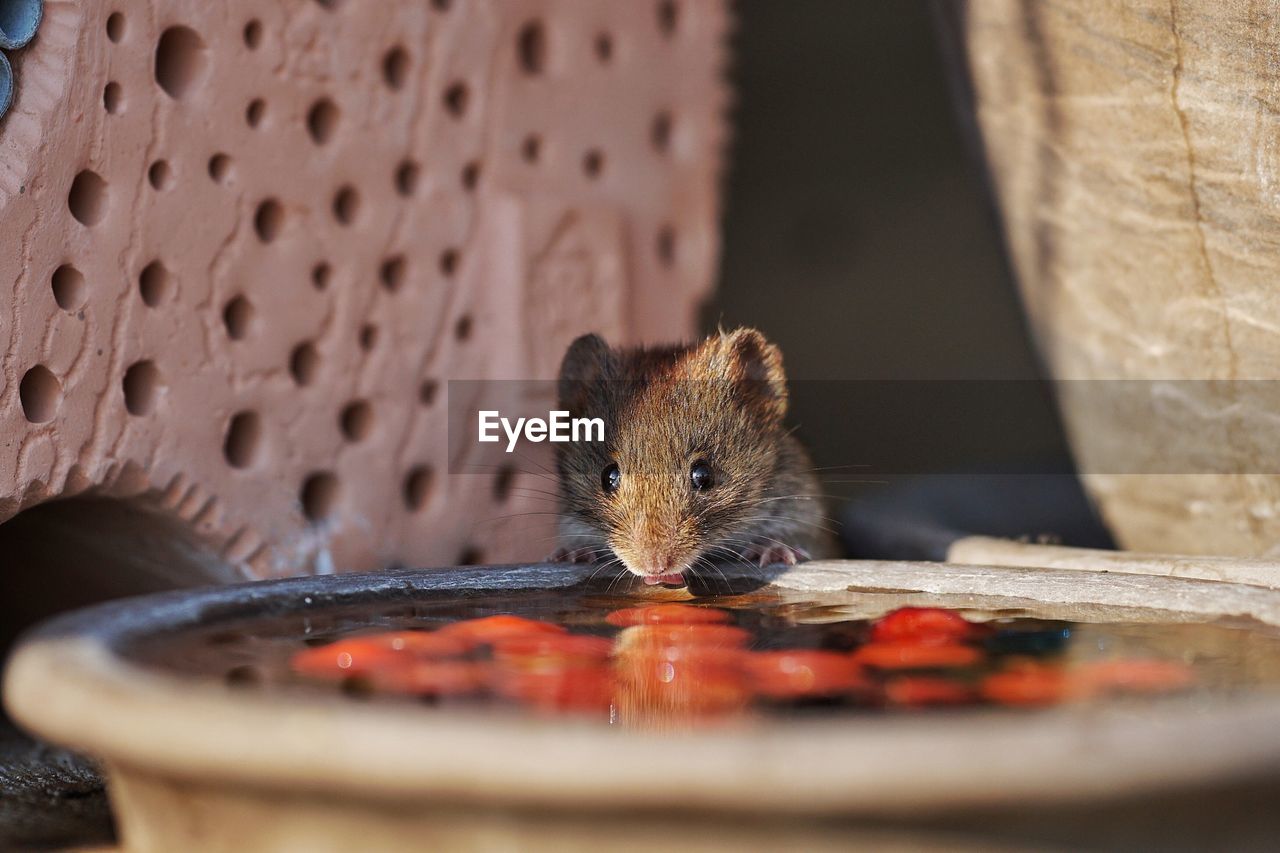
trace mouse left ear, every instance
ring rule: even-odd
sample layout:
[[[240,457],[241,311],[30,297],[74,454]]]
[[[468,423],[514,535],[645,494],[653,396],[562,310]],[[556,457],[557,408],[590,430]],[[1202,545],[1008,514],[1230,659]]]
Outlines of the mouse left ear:
[[[721,346],[728,363],[726,372],[755,403],[763,407],[766,414],[780,420],[785,417],[788,399],[785,374],[780,350],[766,339],[757,329],[744,328],[737,330],[722,338]]]
[[[601,383],[611,375],[614,355],[604,338],[596,334],[585,334],[573,341],[562,360],[558,380],[559,405],[575,413],[585,411],[594,396],[602,392]]]

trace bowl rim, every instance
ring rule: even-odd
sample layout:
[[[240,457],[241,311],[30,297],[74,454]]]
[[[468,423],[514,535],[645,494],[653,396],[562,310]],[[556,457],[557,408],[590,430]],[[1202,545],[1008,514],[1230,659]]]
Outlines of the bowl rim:
[[[1169,699],[1161,702],[1056,708],[1030,714],[989,709],[948,713],[945,726],[933,715],[769,722],[690,732],[619,731],[602,724],[387,705],[309,701],[287,693],[262,695],[183,678],[128,661],[115,650],[139,635],[215,618],[243,618],[248,608],[329,606],[349,596],[471,589],[517,590],[565,588],[586,579],[592,567],[546,564],[395,571],[286,579],[159,594],[103,604],[57,617],[24,636],[10,660],[4,680],[4,701],[14,719],[43,738],[89,753],[112,765],[176,779],[413,801],[485,802],[537,807],[690,809],[822,815],[906,811],[1088,798],[1273,772],[1280,767],[1280,693],[1258,692],[1229,700]],[[1280,591],[1209,580],[1000,566],[870,561],[825,561],[802,564],[769,579],[774,588],[801,593],[829,590],[951,595],[1152,611],[1182,618],[1242,618],[1280,627]]]

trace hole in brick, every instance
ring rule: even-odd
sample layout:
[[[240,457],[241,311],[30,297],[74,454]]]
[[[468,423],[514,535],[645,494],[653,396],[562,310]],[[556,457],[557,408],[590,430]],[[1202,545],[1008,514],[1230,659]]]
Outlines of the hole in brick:
[[[584,155],[582,163],[583,170],[587,177],[594,180],[602,173],[604,166],[604,154],[598,149],[590,149]]]
[[[276,199],[266,199],[258,205],[254,218],[254,228],[260,240],[264,243],[270,243],[278,236],[283,225],[284,213],[282,205]]]
[[[325,262],[319,262],[312,268],[311,277],[314,288],[319,291],[327,290],[330,280],[332,271],[330,265]]]
[[[307,116],[307,127],[312,140],[317,144],[325,144],[331,139],[336,129],[339,117],[339,111],[335,104],[327,98],[322,98],[312,105]]]
[[[539,160],[541,152],[541,139],[536,135],[530,134],[522,141],[521,148],[521,156],[529,164],[535,163]]]
[[[257,98],[250,101],[246,108],[245,116],[246,122],[251,128],[256,128],[261,124],[266,112],[266,101],[260,98]]]
[[[103,105],[105,110],[110,114],[117,114],[121,109],[123,97],[123,90],[119,83],[112,81],[105,86],[103,92]]]
[[[461,174],[461,183],[465,190],[470,191],[474,191],[478,184],[480,176],[481,168],[479,161],[470,161],[464,168]]]
[[[361,327],[359,334],[359,344],[362,350],[366,352],[372,351],[377,344],[378,334],[378,329],[376,325],[372,324],[366,324]]]
[[[517,50],[520,66],[525,73],[531,75],[542,74],[546,55],[546,39],[544,27],[541,22],[536,20],[525,23],[519,31],[517,38]]]
[[[338,222],[344,225],[351,225],[358,214],[359,204],[359,195],[354,187],[348,185],[341,188],[334,197],[333,204],[333,213]]]
[[[513,486],[516,473],[515,469],[509,466],[504,466],[496,474],[493,485],[493,496],[495,501],[499,503],[503,503],[507,501],[509,497]]]
[[[123,38],[125,31],[125,19],[122,13],[118,12],[114,12],[107,18],[106,25],[106,30],[109,40],[114,43],[119,43]]]
[[[373,410],[367,401],[360,400],[351,403],[344,407],[340,415],[340,426],[344,437],[351,442],[358,442],[368,437],[373,427]]]
[[[473,328],[473,322],[470,315],[464,315],[455,322],[454,333],[456,339],[461,342],[465,342],[470,338]]]
[[[656,151],[665,154],[669,149],[670,145],[673,121],[670,113],[666,111],[661,111],[654,117],[651,127],[651,141]]]
[[[384,80],[387,86],[394,90],[398,90],[402,88],[407,78],[409,65],[409,55],[403,47],[397,46],[386,53],[383,59],[382,68]]]
[[[99,222],[105,213],[107,202],[107,184],[99,175],[89,170],[83,170],[74,178],[68,197],[69,210],[75,219],[83,225],[92,226]]]
[[[296,345],[290,355],[289,370],[291,375],[298,386],[305,386],[311,384],[319,367],[320,355],[314,344],[310,342],[304,342]]]
[[[167,161],[161,160],[157,160],[150,167],[148,171],[148,180],[151,186],[157,191],[165,189],[169,185],[172,174],[172,170]]]
[[[170,275],[168,271],[160,261],[156,260],[148,264],[142,271],[139,277],[139,291],[144,304],[153,308],[159,306],[164,299],[169,289],[170,283]]]
[[[123,379],[123,389],[126,409],[131,416],[143,416],[154,410],[155,400],[161,383],[159,370],[152,361],[144,360],[135,363],[126,370]]]
[[[672,37],[675,33],[678,25],[679,9],[675,0],[660,0],[657,6],[657,19],[660,32],[667,37]]]
[[[208,163],[208,173],[211,179],[218,183],[224,183],[229,174],[231,165],[231,159],[228,154],[219,153],[212,156]]]
[[[451,8],[451,0],[431,0],[431,4],[436,11],[445,12]]]
[[[19,391],[20,402],[26,419],[32,423],[43,423],[51,420],[55,416],[61,400],[62,389],[58,380],[50,370],[42,365],[36,365],[27,371],[20,382]]]
[[[255,50],[260,45],[262,37],[262,25],[260,21],[256,19],[252,19],[246,23],[243,32],[243,39],[246,46],[251,50]]]
[[[418,165],[411,161],[403,161],[397,168],[395,175],[395,184],[397,192],[402,196],[407,197],[412,195],[416,190],[420,171]]]
[[[611,35],[606,32],[598,33],[594,42],[595,53],[599,61],[606,64],[611,61],[613,53],[613,40]]]
[[[403,497],[406,507],[411,511],[419,511],[426,505],[429,499],[433,482],[433,473],[431,467],[424,465],[419,465],[410,470],[406,476],[403,485]]]
[[[184,26],[173,26],[164,31],[157,45],[154,70],[157,83],[171,98],[178,99],[185,95],[206,74],[208,62],[207,53],[203,40],[191,29]]]
[[[304,517],[313,522],[322,522],[331,515],[336,506],[339,495],[339,482],[336,476],[330,472],[322,471],[311,474],[304,480],[300,493],[300,500]]]
[[[461,118],[465,113],[469,98],[469,92],[465,83],[455,82],[446,89],[444,95],[444,102],[447,112],[455,118]]]
[[[224,323],[229,337],[234,340],[241,340],[247,335],[253,318],[254,310],[248,299],[244,295],[239,295],[230,300],[224,308],[223,315]]]
[[[442,252],[439,261],[439,266],[442,273],[446,276],[452,277],[457,269],[460,257],[459,253],[456,249],[450,248]]]
[[[403,283],[406,271],[406,262],[404,256],[394,256],[384,261],[380,270],[380,278],[383,285],[386,289],[393,292],[399,290]]]
[[[669,268],[674,265],[676,253],[676,237],[674,229],[667,225],[659,229],[656,240],[656,250],[659,259],[664,266]]]
[[[328,11],[333,11],[341,4],[342,0],[316,0],[317,4]]]
[[[438,382],[433,379],[429,379],[422,382],[419,389],[419,399],[423,406],[431,406],[434,402],[436,398],[438,390]]]
[[[228,423],[223,449],[226,460],[233,468],[244,469],[252,465],[258,454],[261,445],[262,433],[261,417],[255,411],[247,410],[236,413]]]
[[[82,273],[70,264],[63,264],[56,269],[52,275],[51,284],[53,294],[56,304],[65,311],[72,312],[76,311],[84,305],[87,299],[87,289],[85,279]]]
[[[484,557],[482,550],[475,546],[468,546],[461,551],[457,559],[459,565],[479,565],[483,563]]]

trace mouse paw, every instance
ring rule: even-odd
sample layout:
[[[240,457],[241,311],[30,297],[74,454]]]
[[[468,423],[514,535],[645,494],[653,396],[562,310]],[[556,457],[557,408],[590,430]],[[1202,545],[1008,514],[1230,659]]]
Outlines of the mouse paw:
[[[601,549],[582,547],[573,549],[562,547],[558,547],[546,558],[545,562],[552,563],[593,563],[604,553]]]
[[[804,549],[779,543],[763,543],[751,547],[743,553],[744,559],[757,562],[760,567],[776,564],[793,565],[810,559],[810,554]]]

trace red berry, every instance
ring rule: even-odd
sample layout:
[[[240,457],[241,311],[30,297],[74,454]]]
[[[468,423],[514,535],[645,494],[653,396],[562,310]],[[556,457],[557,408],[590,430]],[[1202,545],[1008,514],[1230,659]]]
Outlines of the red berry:
[[[732,618],[728,611],[679,603],[669,603],[615,610],[606,616],[606,620],[609,624],[619,627],[627,627],[639,625],[673,624],[700,624],[729,623]]]
[[[984,627],[968,621],[956,612],[939,608],[921,607],[903,607],[886,614],[874,623],[871,630],[870,639],[874,642],[935,639],[940,641],[969,639],[983,632]]]

